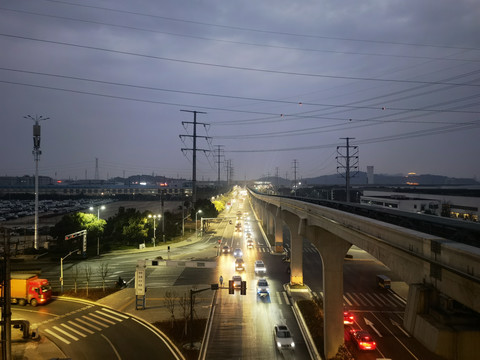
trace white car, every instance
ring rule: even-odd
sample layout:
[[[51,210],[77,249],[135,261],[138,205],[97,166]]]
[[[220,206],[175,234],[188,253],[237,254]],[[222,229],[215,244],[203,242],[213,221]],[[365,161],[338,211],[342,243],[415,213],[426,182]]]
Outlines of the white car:
[[[274,326],[274,338],[277,350],[281,351],[282,350],[294,350],[295,346],[295,344],[292,336],[290,331],[286,325],[280,324],[278,324]]]
[[[254,268],[255,274],[266,274],[266,268],[264,262],[261,260],[256,260],[255,262],[255,266]]]

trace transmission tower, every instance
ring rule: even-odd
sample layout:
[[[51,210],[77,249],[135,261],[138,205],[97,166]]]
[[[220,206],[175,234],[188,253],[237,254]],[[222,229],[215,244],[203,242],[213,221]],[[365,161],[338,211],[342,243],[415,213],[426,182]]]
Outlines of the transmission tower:
[[[207,152],[210,150],[204,149],[197,149],[197,138],[202,138],[207,140],[212,138],[205,136],[201,136],[197,135],[197,125],[203,125],[205,129],[205,127],[210,124],[202,123],[198,123],[196,119],[198,114],[206,114],[206,112],[195,111],[189,110],[180,110],[180,111],[193,113],[194,117],[193,122],[182,121],[182,124],[185,128],[185,124],[193,124],[193,135],[179,135],[182,140],[187,137],[191,137],[193,141],[193,148],[182,148],[181,151],[183,152],[188,151],[192,151],[193,155],[193,161],[192,159],[193,164],[192,169],[192,203],[195,204],[196,200],[196,152],[199,151]]]
[[[292,165],[294,172],[294,196],[296,196],[297,182],[296,178],[297,174],[298,164],[298,160],[296,159],[293,160],[293,165]]]
[[[358,152],[359,154],[358,146],[351,146],[348,141],[355,138],[351,138],[348,137],[339,139],[346,139],[346,146],[337,146],[337,171],[340,175],[345,177],[346,181],[346,201],[350,203],[350,178],[356,176],[359,170],[358,165],[359,161]],[[352,150],[352,152],[349,151]]]
[[[220,175],[221,166],[220,166],[222,162],[221,159],[221,158],[225,156],[222,153],[224,145],[215,145],[217,146],[217,150],[216,152],[217,158],[216,162],[218,170],[218,179],[217,177],[218,186],[220,187],[221,176]]]
[[[99,171],[98,162],[98,158],[95,158],[95,178],[93,179],[98,180],[99,180]]]

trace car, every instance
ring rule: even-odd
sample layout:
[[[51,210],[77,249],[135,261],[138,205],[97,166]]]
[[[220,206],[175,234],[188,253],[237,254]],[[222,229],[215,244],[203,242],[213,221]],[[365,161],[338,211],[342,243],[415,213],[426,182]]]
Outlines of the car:
[[[268,282],[266,279],[262,278],[257,281],[257,296],[264,297],[268,297],[270,294]]]
[[[245,269],[245,264],[243,259],[241,258],[237,258],[235,261],[235,270],[238,271],[244,271]]]
[[[364,330],[351,330],[350,332],[352,340],[360,350],[375,350],[376,348],[376,343],[368,332]]]
[[[254,243],[252,239],[248,239],[250,240],[247,240],[247,248],[252,248],[254,247]]]
[[[234,288],[240,288],[241,286],[242,281],[242,277],[238,275],[236,275],[232,277],[233,284]]]
[[[282,324],[276,324],[274,327],[274,337],[275,343],[277,350],[281,351],[282,350],[294,350],[295,346],[295,344],[292,336],[290,331],[286,325]]]
[[[255,262],[255,266],[254,268],[255,274],[266,274],[266,268],[264,262],[261,260],[256,260]]]
[[[225,253],[223,254],[228,253],[226,254],[230,253],[231,250],[229,246],[227,245],[226,245],[222,247],[222,253]]]
[[[243,252],[240,248],[236,248],[233,252],[234,257],[243,257]]]
[[[354,314],[349,311],[344,311],[344,324],[347,325],[353,325],[355,320]]]

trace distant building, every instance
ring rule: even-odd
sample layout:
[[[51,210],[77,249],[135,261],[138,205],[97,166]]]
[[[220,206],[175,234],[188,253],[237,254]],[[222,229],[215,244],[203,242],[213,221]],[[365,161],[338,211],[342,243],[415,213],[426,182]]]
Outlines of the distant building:
[[[374,166],[367,166],[367,184],[371,185],[374,184]]]
[[[480,197],[451,195],[424,193],[415,193],[381,190],[364,190],[363,194],[360,198],[360,203],[362,204],[399,210],[409,212],[422,213],[474,221],[478,223],[480,214]]]

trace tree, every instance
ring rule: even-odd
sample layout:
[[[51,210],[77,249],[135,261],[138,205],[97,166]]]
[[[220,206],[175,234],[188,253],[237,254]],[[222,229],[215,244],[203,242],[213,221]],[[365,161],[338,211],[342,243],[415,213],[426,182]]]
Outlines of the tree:
[[[72,266],[72,277],[74,281],[74,289],[75,295],[77,292],[77,283],[79,275],[79,272],[78,267],[76,264],[73,268]]]
[[[172,329],[174,327],[175,317],[175,309],[176,297],[176,293],[174,292],[166,291],[165,294],[165,304],[167,308],[171,315],[171,325]]]
[[[102,284],[103,292],[105,292],[105,283],[106,279],[110,272],[108,263],[101,262],[99,265],[98,270],[98,272],[100,276],[102,279]]]
[[[84,267],[84,271],[86,280],[86,295],[88,298],[89,290],[89,283],[91,278],[92,272],[92,270],[89,264]]]

